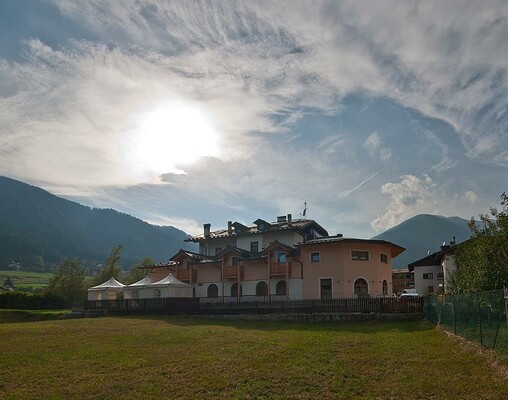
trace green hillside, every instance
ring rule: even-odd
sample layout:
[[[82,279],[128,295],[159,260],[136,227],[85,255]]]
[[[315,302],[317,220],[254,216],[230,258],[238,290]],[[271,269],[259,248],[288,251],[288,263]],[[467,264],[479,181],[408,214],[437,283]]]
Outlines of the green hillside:
[[[59,263],[63,258],[76,257],[89,265],[95,265],[103,262],[113,247],[119,244],[123,245],[122,264],[126,269],[148,255],[158,262],[166,260],[180,249],[191,246],[183,241],[189,236],[185,232],[169,226],[163,227],[151,225],[134,217],[109,209],[90,208],[55,196],[39,188],[5,177],[0,177],[0,268],[4,269],[13,260],[21,263],[24,268],[43,269],[45,263]]]

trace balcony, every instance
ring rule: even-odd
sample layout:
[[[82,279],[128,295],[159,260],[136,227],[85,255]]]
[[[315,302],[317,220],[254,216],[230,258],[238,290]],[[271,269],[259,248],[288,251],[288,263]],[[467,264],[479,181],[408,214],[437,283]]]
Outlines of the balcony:
[[[224,266],[223,273],[224,279],[234,279],[234,280],[238,279],[238,272],[240,275],[240,280],[244,280],[244,266]]]
[[[184,269],[178,269],[175,271],[175,275],[177,279],[183,282],[190,282],[191,272],[192,270],[192,282],[196,282],[197,280],[197,272],[196,270]]]
[[[283,263],[274,263],[270,264],[270,276],[286,276],[286,264],[285,262]],[[291,273],[291,263],[287,263],[287,274],[290,275]]]

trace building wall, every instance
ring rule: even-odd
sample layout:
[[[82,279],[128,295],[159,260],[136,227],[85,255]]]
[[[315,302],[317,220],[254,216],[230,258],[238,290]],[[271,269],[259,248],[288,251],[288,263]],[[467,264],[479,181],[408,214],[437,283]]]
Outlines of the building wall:
[[[332,297],[354,297],[354,284],[357,278],[364,278],[368,284],[368,294],[374,297],[383,294],[382,283],[385,279],[387,283],[387,295],[392,295],[392,283],[390,249],[380,244],[355,242],[334,242],[330,243],[313,244],[301,246],[301,260],[304,264],[304,294],[306,298],[320,298],[320,279],[325,278],[332,278]],[[370,252],[368,261],[350,259],[353,250]],[[311,262],[311,256],[312,252],[320,252],[320,262]],[[381,254],[388,255],[387,263],[381,262]]]
[[[455,259],[453,255],[447,254],[442,260],[442,269],[444,280],[444,289],[446,293],[449,289],[450,281],[452,275],[456,270],[456,268]]]
[[[434,294],[438,294],[439,286],[438,275],[441,271],[441,265],[434,265],[432,266],[416,266],[414,269],[414,276],[415,288],[420,295]],[[424,279],[424,274],[432,274],[432,279]]]

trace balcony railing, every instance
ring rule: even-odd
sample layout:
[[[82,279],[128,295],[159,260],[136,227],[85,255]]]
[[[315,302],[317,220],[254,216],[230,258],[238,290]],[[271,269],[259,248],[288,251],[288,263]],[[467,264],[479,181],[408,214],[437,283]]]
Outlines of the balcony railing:
[[[270,264],[270,275],[273,276],[285,276],[286,274],[286,264],[287,266],[287,272],[289,276],[291,273],[291,263],[287,263],[287,265],[284,261],[284,263],[274,263]]]
[[[243,280],[244,276],[244,266],[224,266],[223,275],[224,273],[224,279],[238,279],[238,274],[240,274],[240,280]]]

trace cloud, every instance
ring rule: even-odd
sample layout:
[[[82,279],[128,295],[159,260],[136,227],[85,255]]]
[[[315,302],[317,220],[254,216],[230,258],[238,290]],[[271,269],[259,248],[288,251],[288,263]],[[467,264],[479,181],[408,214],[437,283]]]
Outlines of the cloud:
[[[385,230],[396,225],[409,217],[428,209],[429,205],[435,201],[436,185],[428,175],[425,175],[421,178],[411,175],[406,175],[402,177],[400,182],[396,183],[391,182],[384,184],[381,188],[381,193],[390,196],[390,203],[385,213],[380,215],[371,222],[371,226],[377,231]]]
[[[474,191],[468,191],[464,193],[464,197],[471,203],[473,204],[477,204],[479,201],[479,199],[477,195]]]
[[[392,155],[392,153],[390,149],[384,145],[382,139],[378,133],[374,132],[368,136],[363,145],[364,148],[374,155],[378,155],[382,161],[386,161],[390,159]]]

